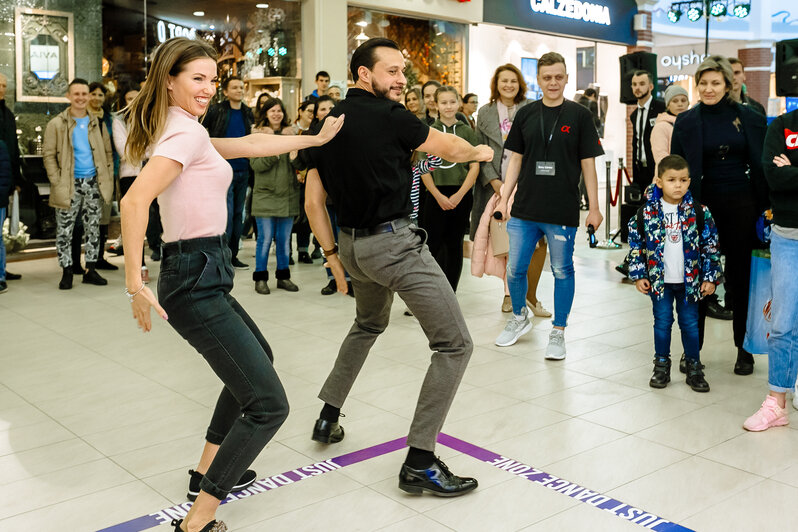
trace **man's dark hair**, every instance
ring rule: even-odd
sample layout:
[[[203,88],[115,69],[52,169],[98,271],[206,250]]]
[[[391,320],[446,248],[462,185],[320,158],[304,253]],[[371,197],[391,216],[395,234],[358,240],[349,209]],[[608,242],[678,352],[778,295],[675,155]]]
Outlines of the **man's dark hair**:
[[[644,75],[648,77],[650,83],[654,84],[653,76],[651,73],[645,70],[640,69],[635,71],[634,72],[632,77],[636,77]]]
[[[320,71],[316,73],[315,79],[317,82],[319,78],[322,77],[327,77],[329,80],[330,76],[329,73],[325,71]]]
[[[227,90],[229,83],[236,80],[240,81],[244,82],[243,81],[239,76],[233,75],[234,76],[230,76],[223,81],[222,84],[222,88],[223,90]]]
[[[108,89],[100,82],[95,81],[90,84],[89,85],[89,93],[90,93],[94,92],[97,88],[101,89],[104,95],[107,94]]]
[[[595,89],[591,88],[586,88],[583,93],[585,97],[597,97],[597,93]]]
[[[384,47],[391,48],[400,51],[398,44],[393,40],[385,38],[371,38],[358,47],[353,54],[350,64],[350,71],[352,75],[353,81],[357,82],[359,78],[357,72],[360,66],[363,66],[372,71],[377,60],[375,52],[375,48]]]
[[[73,85],[84,85],[89,86],[89,82],[86,80],[82,78],[75,78],[69,83],[68,87],[68,91]]]
[[[657,176],[661,178],[667,170],[678,170],[689,169],[688,161],[679,155],[668,155],[661,160],[658,164]]]

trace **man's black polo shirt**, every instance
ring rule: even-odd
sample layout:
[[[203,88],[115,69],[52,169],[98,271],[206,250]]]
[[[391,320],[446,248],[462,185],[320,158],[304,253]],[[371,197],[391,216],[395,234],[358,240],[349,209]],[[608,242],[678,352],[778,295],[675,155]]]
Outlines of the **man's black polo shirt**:
[[[523,107],[516,114],[504,148],[523,155],[521,168],[511,216],[536,222],[577,227],[579,223],[579,185],[582,159],[597,157],[604,153],[590,111],[580,104],[567,100],[560,106],[552,108],[546,106],[539,100]],[[537,168],[538,161],[547,161],[555,163],[555,175],[539,175]],[[550,134],[551,142],[545,147]]]
[[[354,88],[347,91],[347,97],[334,107],[329,116],[345,115],[345,123],[335,138],[323,146],[310,150],[310,168],[317,168],[326,191],[333,201],[339,226],[358,228],[372,227],[384,222],[408,216],[413,211],[410,199],[411,175],[411,153],[426,141],[430,128],[399,103],[383,98],[379,98],[365,90]]]

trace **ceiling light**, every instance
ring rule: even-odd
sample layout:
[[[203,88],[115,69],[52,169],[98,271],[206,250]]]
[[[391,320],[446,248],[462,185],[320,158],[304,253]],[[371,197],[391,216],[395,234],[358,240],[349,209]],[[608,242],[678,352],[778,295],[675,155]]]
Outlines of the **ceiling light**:
[[[256,8],[263,9],[265,9],[269,7],[269,4],[267,3],[258,3],[257,5],[256,3]]]
[[[720,1],[716,1],[711,5],[710,10],[710,14],[713,16],[718,17],[726,15],[727,11],[727,7],[725,3]]]
[[[360,34],[355,37],[355,40],[360,43],[367,41],[369,38],[364,32],[362,28]]]
[[[364,28],[368,26],[368,23],[364,20],[356,23],[356,25],[360,26],[360,27]]]
[[[681,17],[682,13],[678,8],[673,7],[668,11],[667,16],[668,20],[672,23],[677,23]]]
[[[211,25],[210,24],[209,29],[213,30],[215,29],[215,25]]]
[[[193,12],[193,14],[194,16],[201,17],[205,16],[205,12],[203,11],[197,11]]]
[[[750,13],[751,7],[751,3],[746,3],[742,4],[736,4],[732,11],[735,16],[739,18],[743,18],[747,17]]]
[[[688,9],[687,14],[687,18],[692,22],[699,20],[703,14],[703,10],[699,7],[692,6]]]

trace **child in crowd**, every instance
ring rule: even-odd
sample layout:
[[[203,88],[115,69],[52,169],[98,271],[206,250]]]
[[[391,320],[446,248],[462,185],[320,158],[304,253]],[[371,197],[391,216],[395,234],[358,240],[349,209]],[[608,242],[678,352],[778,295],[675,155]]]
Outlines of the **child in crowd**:
[[[676,308],[684,351],[686,382],[695,392],[708,392],[710,388],[704,377],[699,356],[698,300],[713,293],[721,275],[717,231],[709,210],[701,204],[694,205],[689,189],[690,179],[687,161],[679,155],[668,155],[660,161],[654,184],[646,190],[647,202],[629,222],[630,263],[629,275],[640,292],[649,295],[653,301],[655,354],[654,371],[649,383],[652,388],[664,388],[670,381],[670,343],[674,301]]]

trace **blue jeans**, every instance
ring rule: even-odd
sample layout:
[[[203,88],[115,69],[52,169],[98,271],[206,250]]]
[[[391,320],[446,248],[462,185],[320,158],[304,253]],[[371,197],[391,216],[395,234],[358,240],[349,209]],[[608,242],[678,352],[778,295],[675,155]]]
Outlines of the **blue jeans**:
[[[256,271],[268,271],[268,257],[272,240],[276,241],[276,248],[277,270],[287,270],[289,267],[289,260],[291,241],[291,231],[293,223],[293,217],[255,217],[258,231],[256,249]]]
[[[771,233],[771,273],[772,293],[770,333],[768,340],[769,360],[768,379],[770,390],[777,392],[788,392],[794,388],[798,374],[798,296],[798,278],[795,274],[795,266],[798,261],[798,240],[788,239],[778,235],[775,231]]]
[[[670,356],[671,331],[674,320],[673,313],[674,301],[676,308],[683,347],[686,358],[690,359],[699,360],[698,302],[687,302],[684,283],[675,284],[665,283],[662,299],[655,299],[652,295],[654,322],[654,338],[655,354],[659,356]]]
[[[193,347],[199,352],[224,385],[216,404],[206,435],[207,442],[221,446],[199,486],[202,490],[219,499],[225,499],[233,487],[271,439],[288,416],[289,406],[283,387],[274,369],[272,350],[252,319],[231,295],[234,272],[225,235],[193,239],[163,244],[161,268],[158,280],[158,298],[169,317],[168,323]]]
[[[234,172],[232,181],[228,190],[227,199],[227,220],[226,233],[233,258],[237,257],[241,235],[243,228],[243,216],[246,199],[246,193],[248,184],[249,174],[248,170]]]
[[[6,277],[6,251],[4,243],[0,239],[0,281],[5,281]],[[0,207],[0,230],[2,229],[6,216],[7,207]]]
[[[527,271],[537,243],[545,234],[549,248],[551,267],[555,279],[554,294],[554,313],[553,326],[558,327],[565,327],[574,300],[575,286],[573,258],[574,240],[578,228],[530,221],[512,217],[506,224],[510,242],[509,257],[507,267],[507,280],[514,314],[520,315],[525,305],[528,286]]]

